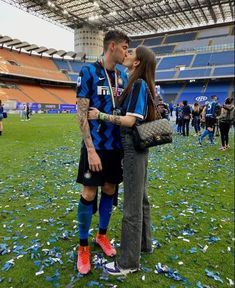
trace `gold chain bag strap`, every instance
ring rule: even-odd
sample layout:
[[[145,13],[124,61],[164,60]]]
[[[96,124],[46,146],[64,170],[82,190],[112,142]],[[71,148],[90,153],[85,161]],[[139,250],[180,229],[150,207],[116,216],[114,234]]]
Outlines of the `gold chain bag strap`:
[[[167,144],[172,142],[172,129],[170,125],[170,122],[166,119],[161,119],[161,115],[159,111],[152,95],[148,87],[147,86],[147,91],[150,98],[155,108],[156,118],[156,120],[148,122],[139,123],[134,125],[133,130],[133,139],[134,145],[136,150],[143,150],[147,148],[159,145]],[[158,101],[158,99],[155,100]]]

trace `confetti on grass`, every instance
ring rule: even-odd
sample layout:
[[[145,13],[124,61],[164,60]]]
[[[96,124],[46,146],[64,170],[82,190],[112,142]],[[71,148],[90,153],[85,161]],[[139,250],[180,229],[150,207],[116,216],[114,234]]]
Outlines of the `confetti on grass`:
[[[219,273],[217,272],[213,272],[206,269],[205,270],[206,274],[209,278],[213,278],[214,280],[219,282],[222,283],[223,283],[223,280],[221,278]]]
[[[153,238],[152,242],[153,254],[147,255],[141,253],[141,270],[136,276],[132,275],[115,279],[104,273],[102,267],[106,260],[102,253],[96,253],[91,246],[93,264],[91,273],[87,277],[77,273],[76,267],[78,234],[78,226],[76,215],[80,186],[75,183],[78,159],[73,155],[78,155],[77,140],[73,142],[71,147],[59,147],[50,152],[40,153],[36,152],[28,157],[28,165],[23,167],[15,175],[8,175],[6,179],[1,176],[1,188],[0,195],[6,197],[4,204],[0,202],[1,230],[0,257],[6,260],[0,262],[3,275],[0,279],[5,285],[12,276],[12,283],[9,287],[15,285],[14,273],[21,268],[22,263],[19,259],[24,256],[23,261],[34,271],[31,276],[32,285],[36,285],[38,281],[42,287],[64,287],[68,288],[83,287],[106,287],[114,288],[118,286],[131,287],[140,286],[147,287],[151,286],[150,278],[159,282],[159,288],[164,286],[164,277],[157,274],[163,274],[170,279],[168,287],[175,288],[179,286],[185,287],[210,288],[221,285],[234,286],[227,261],[219,272],[200,275],[200,268],[205,269],[210,262],[210,269],[221,269],[216,258],[210,260],[210,256],[215,250],[225,254],[226,260],[232,258],[233,252],[232,243],[233,233],[227,229],[233,220],[232,210],[228,200],[229,193],[227,186],[231,184],[233,174],[230,169],[228,154],[207,156],[211,153],[206,145],[199,150],[191,143],[195,138],[184,139],[178,136],[172,145],[159,147],[150,150],[148,178],[149,182],[148,188],[153,217],[152,230]],[[114,222],[109,228],[110,237],[115,238],[115,247],[120,248],[120,233],[123,197],[123,193],[119,193],[119,205],[114,214]],[[159,263],[158,271],[153,262],[155,258],[162,263],[168,261],[179,267],[180,272]],[[89,232],[89,240],[95,235],[96,229],[93,224]],[[226,185],[222,183],[223,179],[217,176],[219,171],[223,172],[223,176],[226,180]],[[208,282],[207,277],[212,281],[218,281],[210,286],[203,284]],[[202,174],[197,167],[202,167],[209,170]],[[187,272],[190,284],[182,275]],[[19,204],[18,209],[13,208],[15,203]],[[117,285],[109,282],[125,282]],[[222,284],[221,274],[226,283]]]
[[[160,263],[158,263],[155,267],[155,273],[159,274],[163,274],[168,278],[170,278],[176,281],[181,281],[186,282],[186,278],[181,276],[178,272],[178,271],[168,267],[169,266],[163,265]]]

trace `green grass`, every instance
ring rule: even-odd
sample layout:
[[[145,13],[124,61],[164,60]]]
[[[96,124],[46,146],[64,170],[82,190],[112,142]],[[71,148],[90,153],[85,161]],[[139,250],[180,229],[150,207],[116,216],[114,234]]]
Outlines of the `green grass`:
[[[78,199],[81,187],[75,183],[81,139],[75,115],[34,115],[30,121],[22,123],[17,115],[10,115],[4,122],[4,132],[0,139],[0,244],[6,243],[10,253],[0,256],[0,287],[87,287],[95,280],[94,287],[111,287],[111,283],[121,288],[152,287],[197,287],[198,280],[206,287],[229,287],[229,279],[233,279],[233,222],[234,218],[233,209],[234,205],[233,190],[233,147],[223,152],[218,151],[220,139],[214,147],[204,142],[202,148],[196,145],[196,137],[191,136],[187,138],[175,135],[173,144],[162,146],[151,150],[149,161],[149,179],[148,188],[152,209],[152,217],[153,237],[162,245],[150,255],[142,255],[141,263],[144,270],[122,279],[111,277],[106,281],[101,279],[102,270],[93,268],[90,274],[81,278],[77,278],[76,265],[76,249],[78,241],[76,216]],[[109,237],[119,243],[120,239],[120,226],[122,214],[122,194],[120,194],[119,207],[114,210],[110,225]],[[170,279],[161,274],[154,273],[155,265],[159,262],[178,271],[182,277],[186,277],[186,282]],[[206,276],[205,269],[220,273],[223,284]],[[92,225],[90,241],[96,233],[98,216],[94,215]],[[1,271],[4,264],[13,258],[15,265],[7,271]],[[48,261],[49,257],[59,258],[63,261],[52,264]],[[44,275],[34,276],[43,264]],[[193,236],[183,235],[184,229],[191,229]],[[92,256],[101,251],[92,246]],[[210,244],[207,239],[214,236],[217,241]],[[39,247],[33,252],[32,247],[36,242]],[[204,254],[201,250],[205,245],[209,246]],[[192,247],[196,247],[196,254],[189,251]],[[22,246],[18,253],[14,249]],[[63,237],[63,233],[67,233],[68,237]],[[229,141],[232,147],[233,138]],[[19,254],[24,256],[16,259]],[[48,281],[47,276],[52,278]]]

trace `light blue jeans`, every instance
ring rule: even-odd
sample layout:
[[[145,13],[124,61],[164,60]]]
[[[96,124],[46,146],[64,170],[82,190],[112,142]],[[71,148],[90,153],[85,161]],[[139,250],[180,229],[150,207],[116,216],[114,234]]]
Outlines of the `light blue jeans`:
[[[134,147],[133,142],[132,132],[131,128],[122,128],[121,130],[122,142],[124,150],[123,174],[124,188],[124,200],[123,213],[121,237],[121,253],[119,258],[117,261],[119,266],[124,269],[133,268],[139,268],[141,251],[152,252],[151,228],[150,211],[150,207],[146,190],[147,178],[148,150],[141,152],[137,152]]]

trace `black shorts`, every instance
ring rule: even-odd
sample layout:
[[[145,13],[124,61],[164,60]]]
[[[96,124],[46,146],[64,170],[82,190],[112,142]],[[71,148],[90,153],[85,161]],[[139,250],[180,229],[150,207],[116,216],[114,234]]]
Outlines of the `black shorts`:
[[[85,186],[102,186],[106,183],[117,184],[121,183],[123,178],[122,162],[123,156],[123,150],[95,150],[99,156],[101,160],[102,166],[102,171],[96,172],[90,171],[89,168],[87,152],[86,148],[82,148],[81,151],[79,165],[78,170],[77,183],[81,183]]]
[[[216,123],[216,118],[212,117],[206,117],[206,128],[211,127],[209,128],[214,128]]]

